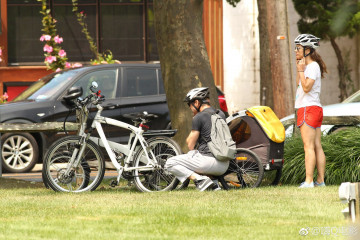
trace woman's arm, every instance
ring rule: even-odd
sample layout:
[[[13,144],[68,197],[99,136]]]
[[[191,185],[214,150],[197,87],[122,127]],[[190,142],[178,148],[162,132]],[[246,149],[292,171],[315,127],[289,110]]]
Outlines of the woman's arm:
[[[297,70],[297,79],[296,77],[297,84],[298,86],[300,82],[301,83],[303,90],[306,93],[310,92],[315,82],[315,80],[309,78],[305,78],[304,72],[306,67],[305,60],[305,58],[302,58],[296,62]]]
[[[304,92],[306,93],[310,92],[310,91],[312,88],[315,82],[315,80],[309,78],[305,78],[304,73],[305,72],[298,72],[299,77],[301,82],[302,87]]]

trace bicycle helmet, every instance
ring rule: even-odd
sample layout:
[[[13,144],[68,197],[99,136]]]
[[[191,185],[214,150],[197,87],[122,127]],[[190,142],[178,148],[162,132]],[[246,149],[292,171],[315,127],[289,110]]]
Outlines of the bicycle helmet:
[[[184,100],[190,107],[190,103],[199,113],[200,111],[200,109],[203,103],[209,104],[209,101],[208,101],[204,99],[209,98],[209,88],[207,87],[202,87],[200,88],[195,88],[191,90],[187,93],[186,97]],[[200,106],[198,107],[195,106],[194,102],[195,100],[199,100],[200,102]]]
[[[203,87],[199,88],[195,88],[191,90],[187,93],[186,98],[183,100],[188,103],[192,102],[196,100],[203,100],[209,97],[209,88],[207,87]]]
[[[294,41],[296,43],[294,44],[299,44],[304,47],[309,47],[313,49],[315,49],[320,46],[319,43],[320,38],[315,37],[314,35],[308,34],[300,34],[300,35],[296,37]]]

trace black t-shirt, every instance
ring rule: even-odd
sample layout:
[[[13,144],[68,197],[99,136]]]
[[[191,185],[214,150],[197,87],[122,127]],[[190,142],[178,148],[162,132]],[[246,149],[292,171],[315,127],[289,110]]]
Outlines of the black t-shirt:
[[[213,108],[211,107],[205,109],[201,112],[196,114],[193,119],[192,122],[192,130],[199,131],[200,135],[197,141],[199,145],[198,146],[198,151],[202,154],[206,156],[213,156],[207,145],[207,142],[210,141],[211,127],[211,114],[215,113],[217,111]],[[223,118],[225,121],[225,114],[221,111],[218,112],[219,116]]]

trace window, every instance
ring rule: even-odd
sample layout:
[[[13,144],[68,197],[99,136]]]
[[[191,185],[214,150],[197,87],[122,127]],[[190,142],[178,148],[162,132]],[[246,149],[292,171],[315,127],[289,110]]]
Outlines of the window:
[[[79,11],[83,11],[86,16],[86,23],[90,34],[97,46],[100,53],[110,50],[113,54],[115,59],[122,61],[155,61],[159,60],[156,43],[154,25],[153,0],[78,0]],[[42,26],[41,22],[42,16],[39,12],[41,9],[41,3],[36,0],[7,0],[8,18],[8,42],[9,64],[43,64],[44,59],[43,52],[43,43],[38,40],[42,34],[41,30]],[[58,21],[56,25],[58,34],[65,40],[61,45],[66,52],[68,59],[72,62],[76,61],[85,62],[95,58],[94,54],[90,51],[88,41],[82,32],[80,27],[72,10],[72,0],[47,0],[54,18]]]
[[[111,99],[116,98],[116,91],[118,82],[117,81],[117,72],[119,72],[115,69],[110,69],[112,70],[104,70],[92,72],[87,74],[79,79],[73,86],[78,86],[82,87],[83,91],[83,93],[82,97],[87,97],[90,93],[90,85],[91,87],[93,81],[97,82],[99,87],[98,86],[98,90],[101,90],[101,95],[105,95],[105,99]]]
[[[42,18],[40,14],[41,4],[35,0],[22,1],[20,0],[8,0],[7,14],[8,16],[8,63],[33,62],[44,62],[42,44],[39,40],[42,26],[41,21]]]
[[[251,130],[249,125],[246,121],[239,117],[231,121],[229,127],[231,134],[232,137],[236,144],[239,144],[246,141],[250,138],[251,134]]]
[[[126,92],[128,97],[139,96],[158,95],[158,82],[157,78],[156,69],[131,68],[127,68],[126,71]]]

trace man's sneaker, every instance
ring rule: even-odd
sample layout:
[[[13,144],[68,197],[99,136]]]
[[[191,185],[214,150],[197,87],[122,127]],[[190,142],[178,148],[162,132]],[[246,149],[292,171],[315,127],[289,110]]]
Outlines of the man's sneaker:
[[[301,188],[313,188],[314,187],[314,183],[313,182],[309,183],[311,184],[305,182],[301,183],[302,184],[298,187]]]
[[[316,187],[325,187],[326,186],[325,183],[326,182],[318,183],[316,180],[314,183],[315,188]]]
[[[213,180],[213,182],[214,184],[212,188],[213,191],[217,191],[221,190],[221,186],[220,188],[219,183],[217,179]]]
[[[203,191],[210,187],[213,187],[211,186],[215,185],[213,181],[208,177],[204,177],[203,179],[198,180],[194,180],[194,182],[196,187],[199,191]]]

